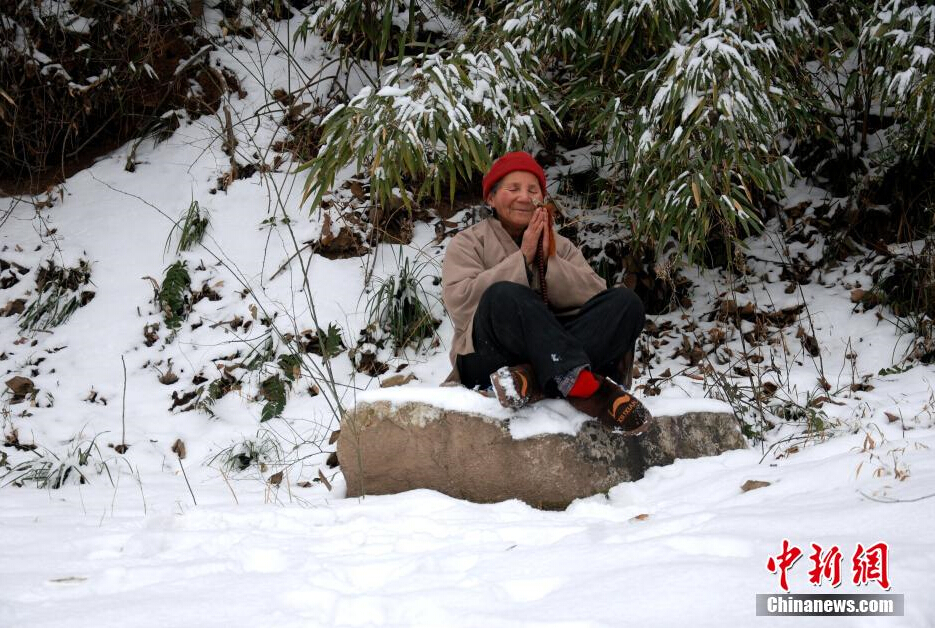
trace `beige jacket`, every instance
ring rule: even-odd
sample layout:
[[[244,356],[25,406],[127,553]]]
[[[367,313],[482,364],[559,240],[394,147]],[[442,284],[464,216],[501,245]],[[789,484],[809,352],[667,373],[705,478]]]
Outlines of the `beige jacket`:
[[[454,336],[450,351],[450,359],[455,369],[446,381],[457,381],[456,356],[474,353],[472,334],[474,313],[485,290],[495,282],[509,281],[532,287],[539,292],[538,268],[531,268],[528,275],[524,257],[518,246],[496,218],[489,218],[455,235],[448,246],[442,270],[443,301],[455,328]],[[558,314],[572,314],[589,299],[606,289],[605,281],[593,270],[573,243],[563,236],[556,234],[556,255],[549,260],[546,272],[546,281],[551,309]]]

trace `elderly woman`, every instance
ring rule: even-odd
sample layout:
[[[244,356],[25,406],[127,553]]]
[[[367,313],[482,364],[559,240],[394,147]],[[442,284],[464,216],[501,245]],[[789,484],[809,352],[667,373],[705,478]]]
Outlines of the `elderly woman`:
[[[531,155],[514,151],[497,160],[483,179],[483,195],[495,215],[459,233],[450,241],[443,266],[443,298],[456,330],[450,353],[454,370],[449,378],[471,388],[493,386],[502,405],[517,408],[546,396],[565,398],[576,408],[608,426],[632,433],[643,432],[651,418],[644,406],[611,378],[629,386],[634,346],[645,321],[641,300],[628,288],[605,289],[605,282],[596,274],[573,243],[553,231],[550,212],[542,205],[546,188],[545,172]]]

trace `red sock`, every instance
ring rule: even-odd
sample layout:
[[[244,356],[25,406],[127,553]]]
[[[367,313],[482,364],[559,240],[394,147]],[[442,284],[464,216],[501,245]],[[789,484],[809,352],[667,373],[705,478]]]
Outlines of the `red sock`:
[[[599,387],[599,382],[588,369],[583,369],[579,374],[575,383],[567,395],[570,397],[587,398],[593,395]]]

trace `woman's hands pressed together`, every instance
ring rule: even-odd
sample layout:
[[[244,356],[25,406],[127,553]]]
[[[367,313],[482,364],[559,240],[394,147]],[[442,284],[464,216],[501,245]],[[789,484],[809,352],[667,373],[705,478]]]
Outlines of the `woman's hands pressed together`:
[[[538,206],[535,210],[533,215],[523,235],[520,248],[525,258],[527,264],[532,264],[535,259],[539,242],[541,239],[543,251],[548,251],[550,247],[552,234],[550,213],[545,206]]]

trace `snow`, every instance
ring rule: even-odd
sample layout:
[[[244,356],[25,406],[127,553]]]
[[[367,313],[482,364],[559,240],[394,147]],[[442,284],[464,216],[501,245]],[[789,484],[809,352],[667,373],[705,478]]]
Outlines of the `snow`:
[[[932,550],[927,534],[932,509],[924,503],[882,504],[865,500],[842,475],[815,484],[816,461],[803,457],[751,472],[753,453],[735,452],[712,460],[686,461],[651,471],[643,481],[614,488],[608,496],[577,501],[564,513],[541,512],[517,502],[481,505],[459,502],[430,491],[306,504],[265,504],[238,485],[240,505],[220,491],[203,505],[160,503],[151,495],[168,494],[172,487],[149,483],[149,514],[144,515],[136,486],[121,487],[114,502],[105,494],[78,495],[77,486],[64,490],[60,499],[28,490],[3,509],[6,568],[1,611],[9,625],[53,626],[78,614],[91,626],[225,625],[250,618],[285,626],[380,625],[512,626],[531,625],[612,626],[625,615],[628,621],[657,625],[692,615],[697,626],[781,624],[752,616],[754,594],[777,589],[775,577],[763,568],[767,554],[778,553],[781,539],[839,546],[848,554],[856,542],[890,538],[890,575],[894,590],[906,593],[906,617],[888,620],[889,625],[927,626],[933,611],[926,585]],[[823,468],[852,471],[857,437],[835,443]],[[804,581],[805,559],[789,573],[793,591],[814,592]],[[742,494],[738,485],[751,478],[773,482],[766,488]],[[868,623],[800,619],[796,625],[872,625]],[[863,591],[846,582],[837,592]],[[88,515],[74,511],[81,499]]]
[[[915,68],[911,67],[903,71],[895,73],[890,80],[888,87],[889,91],[894,92],[897,97],[901,99],[905,97],[913,81],[913,77],[919,72]]]
[[[754,616],[755,594],[780,590],[766,563],[787,538],[808,554],[811,544],[840,547],[848,559],[857,543],[888,542],[891,592],[906,595],[906,615],[885,625],[923,627],[935,623],[930,574],[935,557],[930,524],[935,516],[935,366],[919,364],[897,369],[912,340],[889,322],[850,303],[850,287],[873,285],[859,258],[819,271],[789,294],[779,276],[784,263],[821,254],[821,245],[778,246],[783,226],[774,220],[760,237],[749,239],[752,288],[736,300],[775,310],[806,303],[809,315],[776,336],[789,354],[765,346],[762,378],[779,384],[788,406],[813,401],[827,428],[810,432],[794,421],[778,424],[761,446],[648,470],[645,478],[575,502],[564,512],[543,512],[516,501],[481,506],[425,490],[348,500],[341,474],[325,464],[337,404],[347,407],[362,401],[423,402],[447,409],[478,412],[507,422],[514,438],[575,431],[586,418],[561,400],[547,400],[512,413],[476,391],[436,386],[450,371],[446,345],[454,330],[445,316],[432,351],[380,355],[392,371],[416,375],[416,382],[389,389],[354,369],[345,351],[328,363],[311,356],[312,367],[333,372],[336,386],[311,397],[306,385],[293,387],[282,417],[260,424],[259,373],[204,412],[171,410],[172,394],[191,390],[193,374],[216,378],[226,356],[263,340],[263,315],[294,332],[337,325],[348,347],[368,321],[363,279],[371,269],[377,279],[398,273],[398,247],[382,245],[366,257],[334,260],[307,256],[276,273],[301,244],[320,236],[322,214],[300,206],[302,183],[289,164],[211,193],[230,164],[220,145],[221,121],[209,116],[183,125],[166,143],[140,145],[135,173],[125,172],[127,144],[53,190],[50,208],[36,209],[31,198],[1,200],[7,209],[0,225],[0,258],[31,268],[19,283],[0,292],[0,307],[27,294],[40,263],[91,261],[94,299],[51,333],[23,334],[15,317],[0,318],[0,364],[7,376],[28,375],[41,392],[35,405],[3,399],[2,431],[64,458],[94,438],[103,476],[86,467],[91,483],[50,490],[0,484],[0,626],[54,627],[76,621],[93,626],[227,626],[243,623],[284,626],[616,626],[620,625],[767,626],[790,624]],[[673,356],[687,322],[703,340],[717,325],[706,316],[731,286],[719,271],[693,269],[692,308],[650,319],[675,325],[633,386],[653,414],[732,410],[701,370]],[[217,50],[210,54],[239,72],[248,98],[230,97],[241,162],[282,134],[274,117],[258,112],[266,102],[251,50]],[[155,346],[143,345],[143,326],[162,322],[148,277],[158,279],[176,258],[187,261],[195,289],[208,283],[222,299],[196,303],[187,325],[170,343],[163,323]],[[212,218],[202,247],[176,256],[172,225],[195,198]],[[791,589],[800,593],[882,593],[878,584],[810,585],[807,554],[790,572]],[[444,252],[431,225],[418,223],[407,254],[428,260],[428,274],[438,274]],[[265,465],[238,472],[224,466],[225,452],[247,443],[266,445]],[[879,619],[799,618],[795,626],[878,626]],[[799,183],[787,190],[786,204],[826,201],[824,192]],[[309,62],[309,75],[326,60],[313,36],[296,54]],[[821,358],[810,357],[795,334],[798,324],[816,337]],[[287,76],[282,58],[266,54],[267,76]],[[170,359],[180,381],[165,386],[157,380]],[[591,161],[585,150],[560,167],[575,172]],[[30,453],[3,446],[12,463],[30,459]],[[123,416],[128,452],[116,454]],[[771,484],[745,493],[740,487],[750,479]],[[187,446],[184,461],[171,451],[178,438]],[[230,324],[235,315],[253,322],[250,330]],[[724,376],[739,390],[748,380],[728,374]],[[738,351],[743,339],[733,336],[726,345]],[[275,471],[284,471],[281,484],[268,481]],[[867,378],[873,390],[850,388]],[[274,45],[261,37],[260,54]]]
[[[927,65],[935,52],[933,52],[932,48],[923,46],[913,46],[911,64],[916,67],[923,67]]]
[[[686,93],[682,110],[681,121],[685,122],[704,100],[706,94],[690,93]],[[679,126],[673,138],[673,142],[677,142],[677,137],[681,135],[681,126]]]

